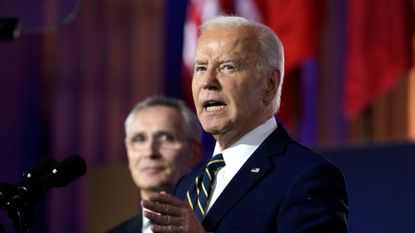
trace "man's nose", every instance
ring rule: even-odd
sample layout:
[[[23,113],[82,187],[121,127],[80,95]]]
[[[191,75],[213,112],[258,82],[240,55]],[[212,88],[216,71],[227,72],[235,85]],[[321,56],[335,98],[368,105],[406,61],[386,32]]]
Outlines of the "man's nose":
[[[214,69],[208,69],[203,76],[203,79],[202,84],[204,89],[214,90],[219,88],[220,85],[217,76],[218,74],[216,70]]]
[[[150,157],[158,157],[159,155],[159,146],[156,140],[151,139],[146,142],[143,147],[143,153],[145,153],[145,156]]]

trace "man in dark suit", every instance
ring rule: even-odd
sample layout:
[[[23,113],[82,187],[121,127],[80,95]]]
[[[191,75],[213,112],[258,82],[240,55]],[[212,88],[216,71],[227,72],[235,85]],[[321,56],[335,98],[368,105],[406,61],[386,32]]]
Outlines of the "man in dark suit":
[[[172,193],[177,181],[184,175],[189,172],[200,160],[200,145],[201,129],[198,121],[195,115],[182,101],[160,96],[154,96],[146,99],[136,105],[125,120],[125,142],[131,175],[140,192],[141,199],[147,199],[150,193],[155,192],[162,192]],[[141,210],[139,210],[139,214],[109,231],[111,233],[126,233],[151,232],[148,219],[142,217]]]
[[[151,229],[156,233],[169,232],[196,233],[202,232],[228,233],[267,233],[271,232],[286,233],[347,233],[348,202],[344,178],[338,168],[322,156],[292,140],[281,124],[276,123],[274,115],[279,110],[284,70],[284,60],[282,43],[271,29],[263,25],[238,17],[222,16],[206,21],[201,28],[201,34],[197,45],[192,90],[198,117],[204,129],[217,139],[213,157],[204,170],[190,174],[180,181],[175,192],[176,197],[165,193],[154,193],[140,203],[148,210],[143,213],[152,221]]]

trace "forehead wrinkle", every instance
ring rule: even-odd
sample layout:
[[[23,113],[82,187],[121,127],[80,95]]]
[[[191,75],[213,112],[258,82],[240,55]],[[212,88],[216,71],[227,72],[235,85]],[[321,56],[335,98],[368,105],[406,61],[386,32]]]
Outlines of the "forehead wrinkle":
[[[211,41],[198,48],[196,55],[195,63],[202,65],[210,63],[217,64],[221,64],[229,62],[237,62],[245,57],[244,48],[245,46],[243,41],[237,40],[232,40],[225,43],[221,41]]]

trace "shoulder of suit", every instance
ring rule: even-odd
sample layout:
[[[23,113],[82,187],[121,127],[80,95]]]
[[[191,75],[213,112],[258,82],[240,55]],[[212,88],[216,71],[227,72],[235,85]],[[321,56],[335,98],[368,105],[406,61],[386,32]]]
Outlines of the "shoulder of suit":
[[[127,230],[133,229],[135,233],[136,232],[139,232],[139,230],[141,227],[141,215],[139,215],[126,220],[113,228],[110,230],[106,232],[109,233],[122,233],[131,232]]]

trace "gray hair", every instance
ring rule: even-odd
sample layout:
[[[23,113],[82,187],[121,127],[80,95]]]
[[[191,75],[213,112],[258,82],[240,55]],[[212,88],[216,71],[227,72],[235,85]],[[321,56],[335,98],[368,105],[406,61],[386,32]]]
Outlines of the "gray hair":
[[[274,112],[277,112],[280,106],[284,71],[284,49],[281,41],[271,28],[259,23],[245,19],[246,18],[235,16],[219,16],[208,20],[201,25],[200,30],[201,34],[210,29],[215,28],[226,27],[241,28],[251,30],[257,33],[256,38],[259,46],[258,59],[258,63],[257,65],[258,71],[265,75],[276,69],[280,71],[280,81],[274,101],[275,105]]]
[[[132,123],[134,119],[138,112],[139,112],[145,108],[157,106],[163,106],[173,108],[179,112],[184,122],[184,129],[186,136],[198,142],[202,141],[201,140],[201,127],[198,120],[196,116],[186,105],[183,101],[178,99],[170,98],[163,96],[151,96],[136,104],[136,105],[131,111],[127,117],[124,123],[126,137],[130,132]]]

